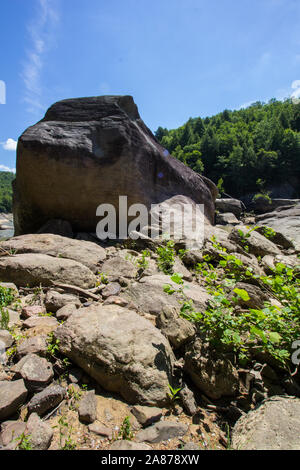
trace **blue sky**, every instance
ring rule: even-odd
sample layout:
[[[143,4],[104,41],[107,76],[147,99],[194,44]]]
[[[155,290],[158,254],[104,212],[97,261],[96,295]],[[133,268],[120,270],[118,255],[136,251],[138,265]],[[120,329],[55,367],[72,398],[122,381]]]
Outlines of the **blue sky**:
[[[42,118],[46,110],[53,102],[66,98],[107,94],[132,94],[138,106],[142,118],[154,132],[159,125],[172,129],[181,125],[191,117],[212,115],[225,109],[237,109],[258,100],[266,101],[274,97],[282,99],[300,91],[300,48],[300,0],[64,0],[1,0],[0,21],[0,80],[6,84],[6,104],[0,104],[0,169],[15,168],[15,148],[17,139],[26,128]]]

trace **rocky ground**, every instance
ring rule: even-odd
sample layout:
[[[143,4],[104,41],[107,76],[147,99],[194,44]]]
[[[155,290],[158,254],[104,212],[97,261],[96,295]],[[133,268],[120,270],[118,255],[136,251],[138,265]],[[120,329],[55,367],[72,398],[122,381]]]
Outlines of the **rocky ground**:
[[[238,220],[240,213],[219,214],[221,226],[207,226],[204,245],[201,250],[187,251],[184,244],[146,239],[101,246],[93,234],[79,233],[72,238],[51,234],[24,235],[1,242],[0,271],[0,334],[2,361],[0,368],[0,444],[3,449],[211,449],[300,448],[300,381],[297,366],[291,362],[291,342],[300,339],[299,310],[299,250],[291,239],[279,231],[255,226],[253,217]],[[60,225],[60,232],[67,234],[67,223]]]

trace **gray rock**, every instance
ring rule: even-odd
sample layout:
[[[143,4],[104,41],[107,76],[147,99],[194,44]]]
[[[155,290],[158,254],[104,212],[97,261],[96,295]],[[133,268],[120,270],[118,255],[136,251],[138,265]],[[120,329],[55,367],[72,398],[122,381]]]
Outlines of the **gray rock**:
[[[295,247],[299,252],[300,248],[300,204],[298,204],[294,207],[283,210],[277,210],[263,215],[256,218],[258,224],[263,225],[270,227],[277,232],[279,232],[283,235],[288,239],[292,241]]]
[[[0,383],[0,422],[11,416],[18,411],[19,408],[25,401],[28,393],[23,380],[22,379],[11,382],[5,381]]]
[[[275,255],[280,254],[279,248],[271,241],[256,231],[252,231],[245,226],[241,225],[233,228],[229,236],[230,240],[238,244],[242,247],[247,245],[249,249],[249,253],[253,254],[256,256]],[[243,232],[243,238],[239,231]]]
[[[39,327],[48,327],[54,330],[55,329],[57,328],[59,324],[55,317],[48,316],[35,316],[29,318],[23,322],[23,327],[27,329]]]
[[[155,424],[147,429],[142,430],[138,432],[135,438],[137,442],[143,442],[156,443],[168,440],[177,437],[182,437],[187,433],[188,429],[188,425],[176,422],[168,421],[164,421]]]
[[[193,393],[187,385],[185,384],[181,389],[179,393],[179,395],[181,399],[182,404],[185,410],[188,415],[193,416],[197,413],[197,404]]]
[[[176,309],[171,307],[165,306],[162,311],[156,318],[156,325],[161,331],[168,339],[171,345],[176,349],[180,348],[183,344],[192,339],[195,335],[195,329],[192,323],[180,317]]]
[[[121,288],[120,284],[116,282],[111,282],[113,283],[109,283],[101,292],[103,299],[105,299],[111,296],[118,296],[121,290]]]
[[[174,356],[167,340],[151,323],[140,316],[133,311],[113,305],[105,306],[93,305],[87,308],[80,309],[66,322],[56,330],[55,335],[59,342],[60,351],[83,369],[107,390],[120,393],[125,400],[132,404],[160,405],[166,403],[169,383],[172,376]]]
[[[14,341],[14,340],[11,334],[6,330],[0,330],[0,346],[2,346],[3,344],[6,349],[11,347],[13,345]]]
[[[88,427],[89,431],[97,435],[102,436],[111,440],[113,435],[113,430],[105,426],[100,424],[100,423],[95,422],[93,423],[88,425]]]
[[[56,313],[56,317],[58,321],[65,321],[72,315],[77,311],[77,305],[72,303],[70,303],[59,309]]]
[[[85,393],[84,395],[80,400],[78,410],[79,418],[81,422],[89,424],[93,423],[97,418],[97,402],[95,394],[95,390]]]
[[[105,249],[94,243],[86,241],[81,241],[47,233],[48,234],[31,234],[15,237],[1,243],[2,247],[7,250],[15,250],[18,254],[27,253],[33,253],[52,256],[53,257],[72,260],[81,264],[89,268],[92,272],[96,273],[99,269],[99,264],[105,260],[106,256]]]
[[[198,444],[194,442],[188,442],[184,445],[183,449],[184,451],[188,450],[189,451],[199,451],[201,450],[199,444]]]
[[[27,434],[31,448],[31,450],[47,450],[50,446],[53,436],[53,431],[51,427],[48,423],[42,421],[36,413],[32,413],[29,418],[27,422],[26,430],[25,434]]]
[[[25,306],[22,308],[21,317],[25,319],[27,319],[33,316],[36,316],[46,314],[46,310],[44,306],[38,305],[34,305],[30,306]]]
[[[110,447],[109,450],[120,451],[130,451],[135,450],[133,451],[140,450],[152,450],[152,448],[146,444],[142,443],[138,443],[126,440],[117,440],[119,441],[115,441]]]
[[[19,344],[16,351],[18,358],[21,358],[29,354],[34,354],[38,355],[45,356],[47,352],[48,343],[47,342],[47,337],[44,335],[36,335],[38,336],[34,336],[31,338],[26,339],[20,344]]]
[[[199,338],[193,343],[189,344],[186,351],[184,369],[198,388],[211,399],[218,399],[227,396],[235,396],[239,390],[239,377],[237,372],[233,365],[226,357],[216,353],[205,344],[203,344]]]
[[[46,295],[45,300],[44,302],[48,312],[56,313],[58,310],[69,304],[74,304],[78,307],[82,306],[80,301],[76,295],[68,294],[62,294],[54,290],[49,290]]]
[[[164,285],[170,285],[176,292],[180,286],[171,280],[170,276],[159,274],[158,275],[148,276],[141,279],[140,282],[133,282],[124,293],[124,297],[131,300],[142,313],[149,313],[153,315],[159,315],[165,307],[175,307],[179,313],[181,306],[180,302],[183,297],[179,294],[174,294],[170,295],[164,291]],[[210,297],[205,288],[202,287],[195,283],[192,283],[185,281],[182,287],[187,298],[193,301],[195,308],[199,311],[205,311],[207,307],[207,303]]]
[[[119,279],[120,277],[131,278],[135,278],[137,274],[138,270],[137,266],[132,263],[131,261],[127,260],[120,256],[114,256],[103,263],[101,270],[102,274],[103,273],[111,279]]]
[[[221,213],[216,215],[216,223],[222,225],[237,225],[240,223],[239,221],[233,213]]]
[[[243,210],[243,203],[239,200],[231,198],[225,199],[216,199],[215,204],[216,210],[220,212],[221,213],[233,213],[236,217],[240,217]]]
[[[21,421],[10,421],[12,422],[7,422],[5,426],[0,435],[0,439],[1,445],[6,446],[10,445],[8,444],[14,444],[16,448],[21,439],[18,439],[22,436],[25,431],[26,427],[26,423]]]
[[[53,234],[62,236],[70,238],[73,238],[73,232],[71,224],[67,221],[59,219],[51,219],[46,222],[38,231],[38,233],[45,234]]]
[[[137,405],[132,408],[131,411],[138,421],[143,427],[146,427],[156,422],[157,421],[159,421],[162,416],[162,410],[158,408],[152,407],[141,406]]]
[[[33,396],[28,404],[28,409],[29,413],[36,413],[40,416],[42,416],[48,411],[54,408],[61,403],[61,401],[65,398],[66,394],[66,390],[62,387],[58,385],[50,385],[42,391],[38,393]]]
[[[238,420],[233,429],[232,436],[232,448],[236,450],[300,450],[300,443],[299,439],[300,431],[300,399],[288,397],[283,397],[277,396],[264,401],[258,408],[250,412]]]
[[[19,286],[23,286],[27,285],[31,287],[43,285],[44,286],[50,286],[53,281],[70,284],[83,288],[87,288],[94,287],[96,282],[96,277],[89,268],[73,260],[62,258],[57,258],[42,254],[33,254],[19,254],[9,257],[2,257],[0,260],[0,275],[2,279],[8,282],[13,282]]]
[[[12,367],[11,371],[15,373],[17,377],[22,377],[25,383],[26,387],[29,391],[39,392],[44,388],[50,383],[54,376],[52,365],[44,358],[42,358],[34,354],[29,354],[22,358],[17,364]]]
[[[144,205],[149,209],[154,204],[178,194],[190,197],[198,204],[204,204],[208,220],[213,223],[214,209],[214,201],[217,191],[216,186],[208,179],[194,172],[181,162],[170,156],[156,140],[151,132],[142,121],[132,97],[128,96],[104,96],[66,100],[56,103],[49,108],[44,118],[35,125],[28,128],[19,139],[18,146],[16,181],[14,185],[14,221],[16,234],[35,233],[50,217],[69,221],[74,232],[94,232],[99,219],[95,213],[100,203],[108,203],[118,208],[120,195],[128,195],[128,207],[137,202]],[[34,166],[35,172],[27,171]],[[59,194],[59,205],[56,199]]]

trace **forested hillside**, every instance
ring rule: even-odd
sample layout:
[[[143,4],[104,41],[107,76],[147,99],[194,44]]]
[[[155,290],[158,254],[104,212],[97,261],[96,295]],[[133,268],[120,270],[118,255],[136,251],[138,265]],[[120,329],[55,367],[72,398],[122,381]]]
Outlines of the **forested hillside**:
[[[295,104],[288,100],[283,102],[273,99],[266,103],[257,102],[245,109],[234,111],[226,110],[212,117],[200,118],[190,118],[187,123],[178,129],[170,130],[159,127],[155,134],[160,143],[175,157],[196,171],[211,179],[232,196],[249,198],[258,193],[270,194],[275,197],[300,197],[300,104]]]
[[[15,176],[13,173],[9,172],[0,172],[0,212],[11,212],[12,210],[12,181],[14,180]]]

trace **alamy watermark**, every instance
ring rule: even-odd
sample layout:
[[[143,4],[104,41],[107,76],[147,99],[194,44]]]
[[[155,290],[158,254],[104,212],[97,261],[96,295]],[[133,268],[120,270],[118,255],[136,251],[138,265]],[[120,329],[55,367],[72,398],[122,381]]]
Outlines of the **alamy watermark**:
[[[4,81],[0,80],[0,104],[1,104],[5,105],[6,103],[6,85]]]
[[[121,240],[130,238],[134,240],[147,237],[154,239],[160,238],[178,240],[186,240],[189,249],[198,248],[203,247],[204,233],[204,204],[187,203],[179,202],[174,196],[174,201],[171,199],[159,204],[152,204],[150,210],[144,204],[138,203],[133,204],[128,207],[128,200],[127,196],[119,196],[119,203],[117,208],[111,204],[102,204],[98,206],[96,213],[97,216],[102,218],[97,225],[96,229],[97,237],[102,240]]]

